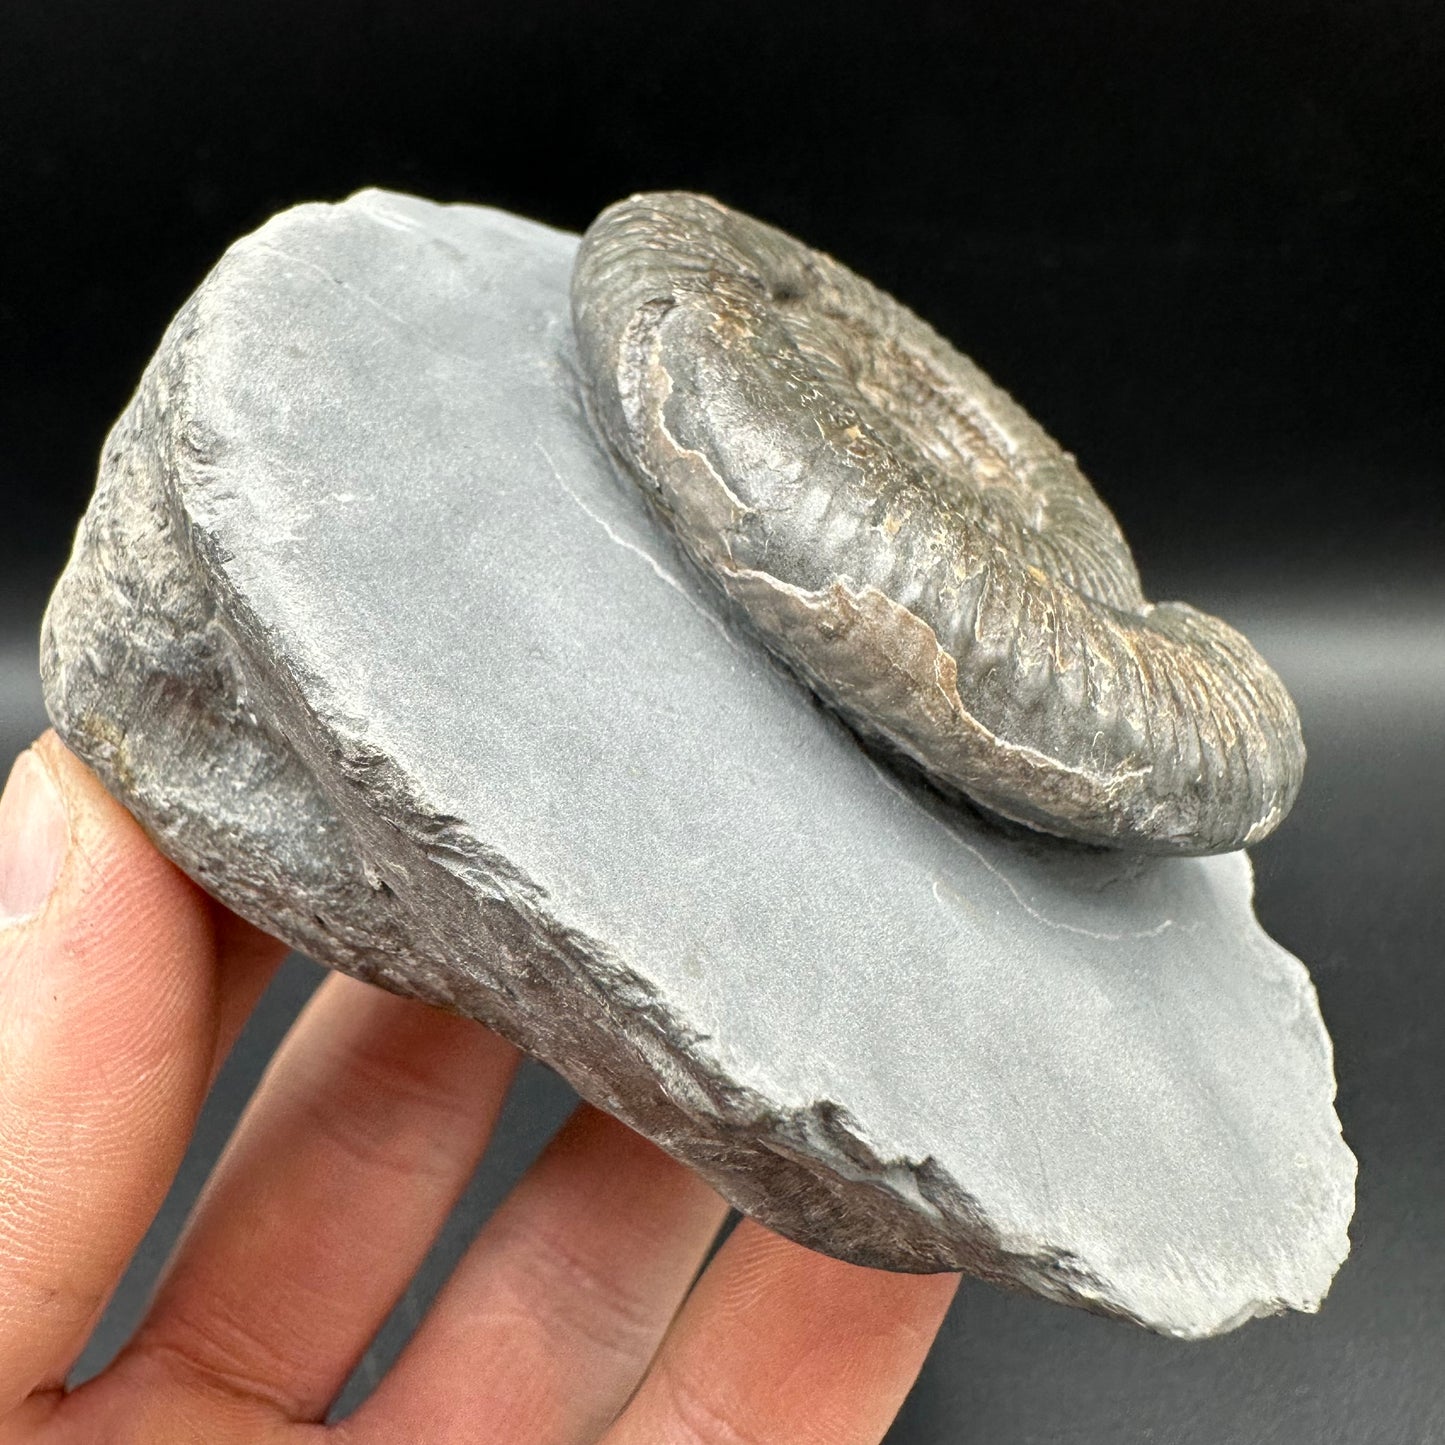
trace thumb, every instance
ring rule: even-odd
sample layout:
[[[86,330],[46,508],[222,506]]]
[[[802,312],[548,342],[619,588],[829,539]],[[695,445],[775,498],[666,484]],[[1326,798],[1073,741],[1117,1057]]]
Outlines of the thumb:
[[[190,1135],[212,1066],[220,1011],[216,910],[193,885],[155,850],[136,823],[51,733],[16,761],[0,805],[0,1418],[37,1389],[59,1385],[164,1196]]]

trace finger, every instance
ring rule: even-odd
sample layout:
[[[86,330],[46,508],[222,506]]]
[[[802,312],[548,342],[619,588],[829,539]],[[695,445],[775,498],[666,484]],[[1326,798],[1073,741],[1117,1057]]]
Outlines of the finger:
[[[722,1248],[688,1300],[641,1387],[605,1441],[605,1445],[736,1445],[878,1445],[915,1379],[957,1286],[957,1275],[895,1275],[846,1264],[809,1251],[744,1220]]]
[[[560,1445],[595,1440],[634,1390],[726,1215],[726,1205],[699,1178],[616,1120],[586,1105],[579,1108],[479,1235],[398,1362],[368,1403],[347,1422],[349,1439],[383,1445],[405,1438],[407,1422],[426,1418],[428,1445],[475,1441],[483,1423],[485,1438],[515,1445]]]
[[[107,1387],[164,1402],[204,1396],[255,1401],[269,1417],[320,1420],[417,1268],[483,1151],[517,1062],[512,1046],[477,1024],[338,975],[324,982],[284,1042],[203,1193],[146,1320],[112,1371]]]
[[[33,1390],[59,1385],[164,1196],[188,1142],[212,1067],[222,1004],[231,1007],[212,903],[154,849],[135,822],[49,733],[17,760],[0,807],[0,1416]],[[253,991],[267,951],[254,941],[238,987]]]
[[[209,1083],[214,1083],[215,1076],[225,1062],[237,1038],[288,950],[287,946],[235,914],[215,900],[207,898],[218,956],[223,962],[224,985],[218,1001],[218,1018]]]

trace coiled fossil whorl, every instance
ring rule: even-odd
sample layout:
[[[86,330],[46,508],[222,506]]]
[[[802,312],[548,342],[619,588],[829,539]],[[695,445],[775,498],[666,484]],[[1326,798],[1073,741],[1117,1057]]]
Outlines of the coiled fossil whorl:
[[[1121,529],[1073,461],[1008,395],[911,312],[840,264],[773,228],[697,194],[661,193],[633,197],[605,210],[585,235],[573,275],[573,315],[592,415],[626,469],[647,492],[698,566],[743,610],[762,639],[857,729],[909,754],[935,781],[1027,826],[1086,842],[1156,853],[1225,852],[1265,837],[1293,804],[1305,758],[1295,707],[1280,680],[1238,631],[1182,603],[1148,603]]]

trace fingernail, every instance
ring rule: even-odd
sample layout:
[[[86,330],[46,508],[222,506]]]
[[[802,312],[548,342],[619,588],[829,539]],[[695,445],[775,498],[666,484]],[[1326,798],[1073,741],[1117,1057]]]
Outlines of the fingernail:
[[[44,907],[59,878],[69,844],[68,820],[62,797],[50,773],[32,750],[17,757],[0,800],[0,929],[21,923],[37,915]]]

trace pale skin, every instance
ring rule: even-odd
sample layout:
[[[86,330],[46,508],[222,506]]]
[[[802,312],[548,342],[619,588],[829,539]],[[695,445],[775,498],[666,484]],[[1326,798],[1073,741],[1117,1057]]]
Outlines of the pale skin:
[[[209,1182],[137,1334],[109,1370],[72,1392],[64,1381],[175,1174],[209,1083],[286,949],[210,900],[156,851],[139,828],[52,734],[18,761],[0,810],[0,1445],[240,1445],[333,1440],[342,1445],[866,1445],[880,1442],[917,1373],[957,1286],[957,1277],[892,1275],[828,1260],[744,1220],[698,1276],[726,1209],[700,1179],[610,1117],[583,1104],[478,1235],[396,1364],[360,1410],[335,1426],[324,1423],[329,1406],[408,1281],[482,1154],[519,1056],[485,1028],[336,975],[325,981],[285,1041]]]

